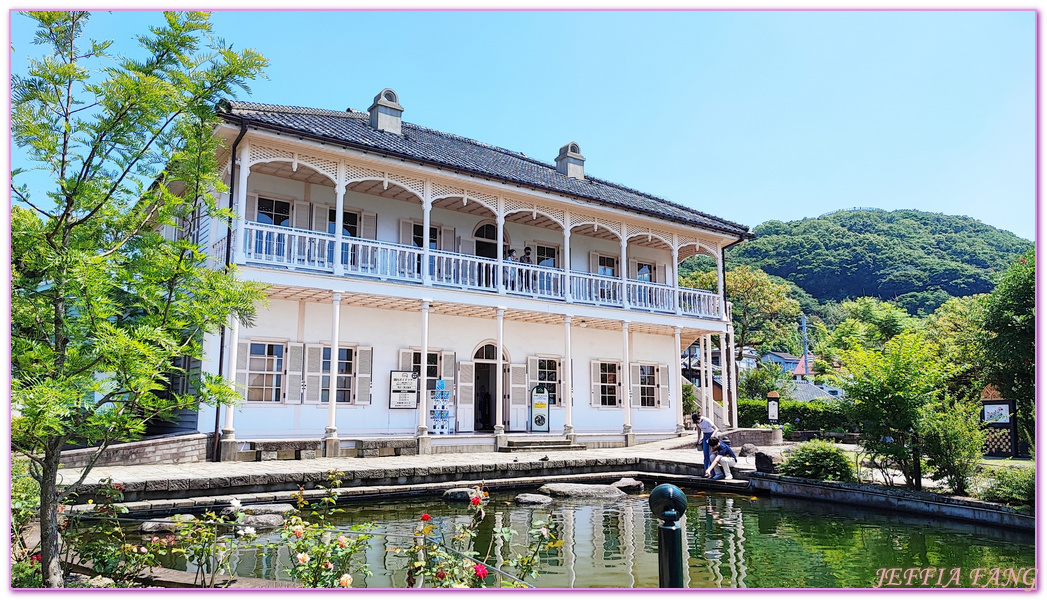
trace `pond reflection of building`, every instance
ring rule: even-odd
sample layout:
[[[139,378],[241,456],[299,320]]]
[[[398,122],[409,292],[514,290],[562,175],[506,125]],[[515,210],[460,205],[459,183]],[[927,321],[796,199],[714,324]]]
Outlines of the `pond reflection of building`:
[[[689,546],[689,558],[688,562],[690,574],[695,580],[687,585],[694,587],[731,587],[744,588],[746,575],[744,541],[744,513],[737,504],[740,500],[732,497],[722,498],[707,497],[704,504],[688,510],[694,515],[696,508],[700,517],[692,521],[683,521],[690,540],[684,542]]]

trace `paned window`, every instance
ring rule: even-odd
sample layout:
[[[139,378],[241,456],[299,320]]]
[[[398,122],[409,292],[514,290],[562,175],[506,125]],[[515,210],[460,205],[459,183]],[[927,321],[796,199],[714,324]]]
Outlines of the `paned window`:
[[[638,384],[640,393],[640,407],[656,407],[656,367],[653,365],[639,365],[639,380]]]
[[[598,261],[598,275],[610,277],[617,277],[617,268],[616,270],[617,261],[615,257],[600,255]]]
[[[425,377],[426,382],[431,380],[435,382],[439,377],[440,372],[441,354],[438,352],[429,352]],[[412,352],[412,371],[416,373],[421,377],[421,371],[420,367],[421,357],[421,352]],[[420,383],[419,389],[423,394],[425,389],[429,389],[427,385],[424,385]]]
[[[279,402],[282,397],[282,384],[284,349],[284,344],[251,343],[248,368],[248,401]]]
[[[357,213],[349,212],[343,212],[343,236],[355,237],[359,237],[359,217]],[[336,218],[336,209],[328,209],[328,214],[327,233],[331,234],[335,234]]]
[[[651,282],[655,281],[655,266],[647,263],[637,263],[637,275],[636,277],[637,281],[647,282]]]
[[[551,246],[544,246],[536,243],[536,264],[545,267],[556,267],[556,248]]]
[[[351,386],[353,367],[353,350],[348,348],[339,348],[338,355],[336,402],[343,403],[352,402]],[[331,359],[331,347],[324,347],[322,358],[322,375],[321,402],[329,401],[330,387]]]
[[[545,387],[549,395],[549,405],[557,405],[559,375],[559,361],[555,359],[549,359],[539,358],[537,377],[539,384]]]
[[[617,363],[600,363],[600,405],[603,406],[615,407],[619,406],[619,386],[620,382],[619,373],[619,368]]]
[[[413,233],[412,242],[415,247],[422,248],[423,247],[423,236],[424,224],[414,223],[412,229]],[[439,249],[439,228],[431,226],[429,234],[429,248],[434,250]]]
[[[290,227],[291,206],[290,202],[262,198],[258,198],[257,203],[257,211],[256,218],[259,223],[274,225],[284,227]]]

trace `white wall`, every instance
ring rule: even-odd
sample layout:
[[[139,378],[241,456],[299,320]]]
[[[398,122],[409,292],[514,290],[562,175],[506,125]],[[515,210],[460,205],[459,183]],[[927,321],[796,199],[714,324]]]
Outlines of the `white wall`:
[[[416,410],[389,409],[389,371],[398,370],[399,349],[421,346],[421,313],[343,306],[341,310],[339,338],[343,345],[373,346],[372,403],[364,406],[338,405],[337,422],[340,437],[414,433],[417,423]],[[622,333],[577,327],[572,328],[574,375],[573,424],[577,432],[621,433],[624,416],[622,408],[598,408],[590,405],[590,360],[598,359],[622,360]],[[327,422],[328,405],[302,404],[298,394],[288,393],[290,399],[279,403],[244,403],[235,414],[234,425],[238,439],[265,437],[316,437],[322,435]],[[259,308],[255,327],[241,327],[239,339],[317,343],[330,343],[331,304],[272,300],[267,308]],[[460,317],[430,313],[429,350],[454,351],[457,361],[470,360],[477,346],[496,337],[495,320]],[[564,330],[562,325],[544,325],[505,320],[503,342],[512,364],[525,364],[528,356],[536,354],[562,356],[564,352]],[[631,334],[631,360],[673,365],[674,356],[672,336]],[[632,410],[633,431],[674,431],[676,423],[674,393],[668,406]],[[553,407],[550,413],[550,434],[562,432],[565,416],[564,407]],[[214,419],[213,409],[201,410],[200,431],[211,431]]]

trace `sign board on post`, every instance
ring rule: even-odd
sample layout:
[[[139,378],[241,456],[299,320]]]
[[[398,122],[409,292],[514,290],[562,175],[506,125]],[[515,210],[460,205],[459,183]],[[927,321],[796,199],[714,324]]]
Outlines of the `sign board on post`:
[[[392,371],[390,377],[390,409],[416,409],[418,405],[418,373],[411,371]]]
[[[772,425],[778,425],[779,417],[778,411],[779,407],[779,394],[772,390],[767,396],[768,423]]]
[[[531,431],[536,432],[548,432],[550,427],[549,422],[549,395],[547,389],[540,384],[532,389],[530,394],[531,402]]]

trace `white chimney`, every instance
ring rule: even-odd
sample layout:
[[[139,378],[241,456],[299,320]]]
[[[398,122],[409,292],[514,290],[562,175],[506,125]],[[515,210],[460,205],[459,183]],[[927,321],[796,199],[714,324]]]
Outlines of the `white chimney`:
[[[556,159],[556,170],[560,173],[575,179],[584,180],[584,158],[580,153],[578,143],[572,142],[561,147],[559,154]]]
[[[377,95],[368,111],[370,116],[370,126],[378,130],[391,132],[401,136],[401,116],[404,110],[398,102],[397,92],[387,87]]]

